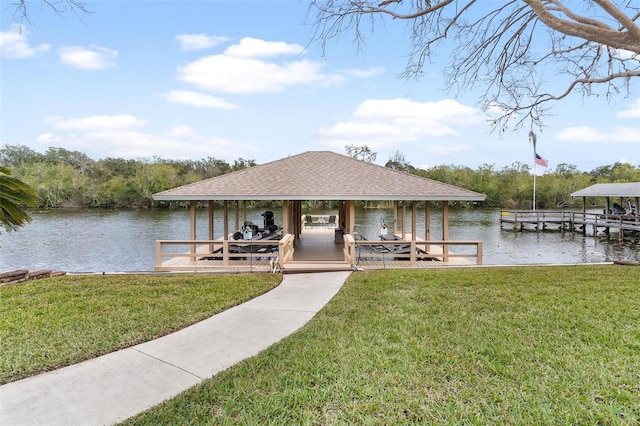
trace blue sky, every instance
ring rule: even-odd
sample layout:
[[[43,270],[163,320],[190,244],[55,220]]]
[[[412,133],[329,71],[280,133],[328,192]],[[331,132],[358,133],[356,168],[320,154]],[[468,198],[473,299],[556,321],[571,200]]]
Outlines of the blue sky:
[[[120,1],[86,2],[93,14],[57,16],[37,1],[31,2],[30,22],[17,27],[13,1],[0,0],[1,23],[0,54],[0,142],[25,145],[41,153],[51,146],[81,151],[94,159],[110,157],[131,158],[203,159],[210,156],[230,162],[240,157],[262,163],[310,150],[329,150],[344,154],[346,144],[367,145],[378,154],[376,163],[383,164],[398,150],[416,168],[449,164],[476,168],[487,163],[499,169],[517,162],[533,165],[533,156],[526,129],[501,135],[493,134],[472,93],[447,93],[440,60],[446,59],[446,52],[441,52],[419,81],[405,81],[396,76],[403,71],[409,51],[407,30],[402,23],[390,22],[376,28],[361,50],[348,37],[330,44],[324,57],[318,44],[310,43],[314,29],[305,23],[307,10],[305,1]],[[586,171],[618,161],[640,164],[640,82],[634,82],[630,94],[609,100],[572,95],[555,106],[543,132],[538,134],[538,153],[549,160],[549,171],[564,162]]]

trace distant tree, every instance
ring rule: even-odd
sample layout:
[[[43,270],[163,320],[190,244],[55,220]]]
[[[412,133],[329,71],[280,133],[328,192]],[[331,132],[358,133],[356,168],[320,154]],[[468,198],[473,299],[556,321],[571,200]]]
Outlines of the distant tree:
[[[231,171],[231,167],[228,163],[223,160],[219,160],[212,157],[208,157],[206,158],[195,162],[195,169],[194,171],[204,179],[210,178],[222,175],[227,173]]]
[[[44,161],[53,164],[68,164],[83,174],[88,174],[95,162],[84,153],[77,151],[71,151],[64,148],[56,147],[49,147],[44,155]]]
[[[539,126],[552,101],[563,99],[576,89],[585,95],[600,94],[616,96],[621,92],[628,92],[631,79],[640,76],[640,2],[629,0],[571,0],[509,0],[492,2],[476,0],[311,0],[309,16],[315,27],[315,38],[326,50],[328,42],[349,34],[359,45],[364,44],[366,33],[375,32],[377,25],[389,28],[391,22],[405,22],[408,28],[409,59],[404,73],[405,77],[419,77],[441,45],[450,61],[445,73],[449,89],[465,90],[478,86],[482,94],[480,100],[485,109],[495,112],[494,125],[501,130],[511,127],[518,128],[525,122]],[[596,86],[604,88],[596,93]]]
[[[566,177],[578,174],[580,174],[580,173],[575,165],[571,165],[566,163],[562,163],[557,165],[553,173],[560,176]]]
[[[17,145],[7,144],[0,147],[0,166],[9,167],[16,167],[25,164],[35,163],[42,160],[43,155],[24,145]]]
[[[244,169],[256,166],[256,164],[255,160],[244,159],[241,157],[236,160],[235,160],[233,165],[231,167],[231,171],[235,171]]]
[[[604,183],[627,182],[636,182],[640,181],[640,166],[633,166],[630,164],[621,162],[617,162],[612,165],[600,166],[590,172],[589,174],[592,178],[593,183]]]
[[[353,158],[363,161],[367,162],[372,163],[376,160],[377,153],[372,151],[367,145],[359,145],[352,144],[344,146],[347,154],[347,155]]]
[[[385,167],[395,170],[401,171],[407,173],[411,173],[416,169],[404,158],[406,157],[402,154],[397,149],[393,156],[391,156],[385,165]]]
[[[13,176],[11,170],[5,167],[0,167],[0,222],[6,230],[15,230],[30,221],[31,219],[25,208],[30,207],[37,207],[41,202],[35,190],[25,183]]]

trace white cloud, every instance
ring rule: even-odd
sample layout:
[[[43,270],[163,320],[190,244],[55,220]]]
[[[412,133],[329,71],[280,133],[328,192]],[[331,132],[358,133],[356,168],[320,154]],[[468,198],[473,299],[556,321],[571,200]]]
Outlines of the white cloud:
[[[41,134],[38,138],[38,142],[52,146],[51,144],[71,150],[77,150],[85,153],[95,159],[113,157],[130,159],[135,158],[151,158],[155,156],[179,160],[210,157],[221,158],[235,158],[251,156],[257,152],[256,148],[222,138],[200,134],[190,126],[176,125],[171,127],[165,132],[156,133],[140,130],[148,121],[124,114],[111,116],[98,116],[76,119],[66,119],[62,117],[51,117],[46,120],[55,131]]]
[[[215,55],[206,57],[190,63],[179,69],[179,79],[192,84],[202,89],[225,93],[243,94],[273,92],[281,92],[289,87],[299,85],[308,85],[313,83],[327,84],[339,81],[339,77],[322,73],[321,63],[304,60],[279,64],[251,58],[240,58],[222,55]]]
[[[168,102],[188,105],[198,107],[228,109],[237,109],[237,106],[223,99],[209,95],[191,91],[173,90],[163,95],[163,96]]]
[[[619,111],[617,114],[618,117],[623,118],[640,118],[640,98],[639,98],[634,101],[633,101],[629,107],[629,109],[623,111]]]
[[[474,148],[468,144],[453,144],[451,145],[431,145],[426,148],[426,151],[432,154],[441,155],[448,155],[461,152],[466,152],[471,150]]]
[[[107,67],[112,67],[116,65],[115,60],[118,55],[117,51],[95,45],[91,45],[87,48],[76,46],[67,46],[59,49],[59,57],[61,62],[66,65],[75,68],[86,70],[94,70],[103,69]]]
[[[557,140],[564,141],[571,143],[596,143],[609,144],[632,143],[640,143],[640,128],[626,127],[618,127],[609,132],[602,132],[596,129],[587,126],[568,127],[557,135]]]
[[[373,67],[368,69],[356,69],[354,68],[345,70],[345,74],[355,77],[364,78],[372,77],[383,73],[386,71],[384,67]]]
[[[134,116],[127,114],[119,115],[108,115],[92,116],[83,118],[67,119],[57,116],[45,118],[45,122],[51,123],[54,129],[61,130],[89,130],[93,131],[106,130],[124,130],[133,128],[144,127],[147,121],[139,119]]]
[[[373,148],[381,147],[399,143],[419,140],[426,137],[436,137],[457,136],[461,134],[459,128],[482,124],[478,109],[463,105],[454,100],[446,99],[436,102],[418,102],[405,99],[369,99],[361,103],[353,112],[351,120],[338,123],[331,127],[320,129],[319,133],[327,139],[326,143],[330,146],[341,144],[366,144]]]
[[[622,61],[634,59],[635,60],[640,60],[640,54],[628,50],[622,49],[613,49],[612,52],[612,56],[617,59],[624,60]]]
[[[305,49],[300,45],[268,41],[251,38],[243,38],[239,43],[228,47],[223,53],[203,57],[177,68],[177,79],[189,83],[200,89],[214,92],[234,94],[278,93],[293,87],[316,86],[322,87],[339,84],[349,78],[359,78],[370,77],[383,71],[382,67],[365,70],[352,69],[341,73],[324,71],[325,66],[322,62],[299,58]]]
[[[210,48],[223,43],[227,42],[230,38],[223,36],[212,36],[204,34],[181,34],[176,36],[176,40],[179,42],[181,50],[185,51],[189,51],[205,49]]]
[[[47,144],[49,145],[47,146],[52,146],[52,144],[57,144],[63,139],[51,133],[44,133],[39,136],[36,140],[38,143]]]
[[[245,37],[240,40],[239,44],[233,45],[227,48],[224,53],[225,55],[240,58],[261,58],[274,57],[284,55],[299,55],[303,53],[304,49],[301,45],[282,42],[267,41],[255,38]]]
[[[170,129],[169,134],[171,136],[181,138],[194,136],[195,134],[194,130],[191,127],[183,125],[179,125],[181,126],[175,126]]]
[[[51,46],[48,44],[42,44],[35,46],[31,46],[28,41],[28,31],[27,29],[16,24],[13,24],[9,32],[0,32],[0,57],[19,59],[37,56],[49,50]]]

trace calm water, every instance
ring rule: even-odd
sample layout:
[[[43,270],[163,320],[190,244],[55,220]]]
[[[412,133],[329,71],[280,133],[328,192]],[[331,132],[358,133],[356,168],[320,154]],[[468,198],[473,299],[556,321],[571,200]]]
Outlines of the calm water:
[[[94,211],[72,212],[51,211],[34,213],[32,222],[16,232],[0,233],[0,271],[19,269],[50,269],[74,272],[152,271],[154,263],[154,243],[156,239],[189,239],[189,219],[187,211],[157,211]],[[480,240],[484,242],[484,264],[573,264],[611,261],[621,259],[640,261],[640,238],[619,243],[617,235],[595,237],[557,231],[536,233],[532,231],[516,232],[507,228],[501,230],[499,224],[499,210],[450,210],[450,238],[454,240]],[[393,216],[390,210],[359,210],[356,215],[356,231],[368,238],[376,239],[381,222],[391,226]],[[206,240],[207,230],[206,210],[198,211],[198,237]],[[433,211],[432,240],[442,238],[440,211]],[[248,219],[259,225],[263,223],[260,210],[249,212]],[[222,235],[222,218],[220,212],[216,211],[216,239]],[[424,235],[424,212],[419,212],[418,235]],[[281,225],[281,213],[274,208],[275,223]],[[406,229],[410,232],[410,218]],[[330,213],[313,211],[317,214]]]

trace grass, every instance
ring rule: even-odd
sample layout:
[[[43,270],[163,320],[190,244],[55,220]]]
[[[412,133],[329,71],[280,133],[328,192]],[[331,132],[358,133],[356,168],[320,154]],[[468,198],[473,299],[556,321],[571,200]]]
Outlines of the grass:
[[[176,397],[125,422],[131,424],[493,424],[527,425],[532,424],[640,424],[640,267],[606,266],[491,268],[415,271],[401,270],[354,273],[337,296],[314,319],[295,334]]]
[[[71,275],[0,287],[0,383],[5,383],[75,363],[159,337],[204,319],[265,292],[279,284],[281,277],[267,274],[235,275],[190,275],[186,274],[148,275]]]

